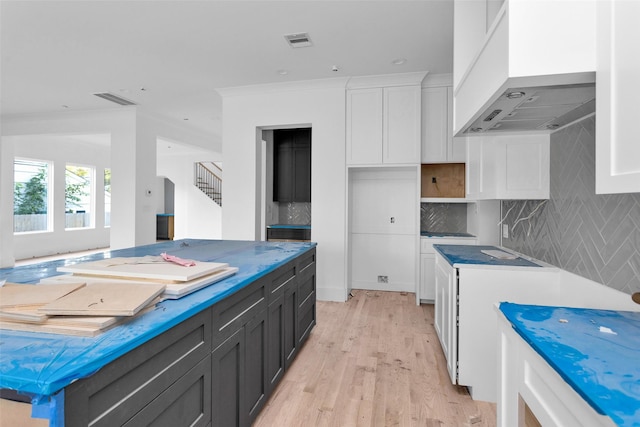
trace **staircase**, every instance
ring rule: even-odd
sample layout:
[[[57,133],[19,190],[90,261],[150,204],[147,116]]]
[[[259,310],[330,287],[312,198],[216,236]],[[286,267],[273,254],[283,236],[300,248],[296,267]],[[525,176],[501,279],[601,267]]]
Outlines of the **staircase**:
[[[194,185],[220,206],[222,207],[222,170],[218,165],[213,162],[207,162],[196,162],[194,165]]]

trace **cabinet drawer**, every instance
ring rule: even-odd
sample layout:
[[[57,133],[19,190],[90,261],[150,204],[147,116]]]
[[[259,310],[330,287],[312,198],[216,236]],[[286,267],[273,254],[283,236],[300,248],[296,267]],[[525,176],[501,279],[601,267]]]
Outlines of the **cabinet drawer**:
[[[295,261],[293,261],[278,269],[267,276],[269,285],[269,301],[272,301],[284,293],[285,289],[295,281],[296,277],[296,265]]]
[[[171,427],[185,425],[196,427],[204,427],[208,425],[211,419],[211,407],[210,403],[211,395],[211,356],[208,356],[197,365],[126,423],[123,427],[129,427],[147,425]]]
[[[311,238],[311,229],[295,228],[267,228],[267,240],[271,241],[284,240],[309,241]]]
[[[216,348],[235,332],[243,326],[250,318],[261,310],[266,309],[267,301],[267,295],[266,284],[269,276],[265,276],[243,289],[214,305],[212,309],[213,337],[212,345],[214,349]]]
[[[65,427],[92,425],[96,427],[122,425],[166,391],[211,352],[211,310],[206,310],[190,318],[156,338],[133,350],[106,366],[90,377],[70,384],[65,390]]]

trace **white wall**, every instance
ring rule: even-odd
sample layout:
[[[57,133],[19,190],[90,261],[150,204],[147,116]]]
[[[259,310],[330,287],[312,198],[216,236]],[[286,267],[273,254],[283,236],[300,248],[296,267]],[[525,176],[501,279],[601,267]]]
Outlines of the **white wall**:
[[[260,235],[260,208],[257,204],[258,185],[256,148],[262,128],[287,127],[294,125],[310,126],[312,130],[312,240],[317,242],[317,298],[321,300],[345,301],[347,296],[345,254],[346,222],[345,113],[345,79],[331,79],[282,85],[260,86],[220,90],[223,97],[223,151],[225,171],[225,194],[222,227],[222,238],[227,239],[254,240]]]
[[[159,155],[157,163],[157,174],[171,180],[174,184],[174,239],[191,238],[214,239],[220,239],[222,234],[221,228],[221,208],[193,184],[193,168],[194,162],[199,161],[211,160],[215,154],[203,152],[180,155]],[[227,191],[223,180],[223,204],[226,203]]]

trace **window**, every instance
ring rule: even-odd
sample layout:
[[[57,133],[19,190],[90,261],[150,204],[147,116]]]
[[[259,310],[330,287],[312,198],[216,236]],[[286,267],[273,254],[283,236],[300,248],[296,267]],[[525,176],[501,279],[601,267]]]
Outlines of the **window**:
[[[104,223],[105,227],[110,227],[111,201],[111,168],[104,168],[104,193],[105,207],[104,205],[105,214]]]
[[[66,215],[65,226],[67,229],[80,228],[87,228],[93,226],[92,216],[94,200],[93,193],[94,169],[89,167],[67,164],[65,172],[65,209]]]
[[[50,182],[53,170],[52,165],[46,161],[15,158],[14,163],[14,233],[48,231],[52,230],[52,215],[50,215],[52,203],[52,198],[49,189],[53,188]]]

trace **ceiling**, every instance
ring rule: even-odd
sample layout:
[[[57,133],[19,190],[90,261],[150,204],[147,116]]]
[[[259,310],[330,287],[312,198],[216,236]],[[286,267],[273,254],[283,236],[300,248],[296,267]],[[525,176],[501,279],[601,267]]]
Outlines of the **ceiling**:
[[[181,0],[103,1],[93,0],[59,1],[20,1],[2,0],[0,4],[1,80],[1,112],[3,116],[78,110],[113,108],[117,105],[92,95],[97,92],[110,92],[133,101],[148,111],[183,123],[218,140],[221,135],[221,100],[216,88],[338,77],[426,71],[433,74],[452,73],[453,0],[323,1],[201,1]],[[313,47],[293,49],[287,43],[283,35],[307,32],[313,43]],[[407,60],[404,64],[394,66],[393,61],[400,58]]]

